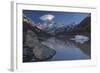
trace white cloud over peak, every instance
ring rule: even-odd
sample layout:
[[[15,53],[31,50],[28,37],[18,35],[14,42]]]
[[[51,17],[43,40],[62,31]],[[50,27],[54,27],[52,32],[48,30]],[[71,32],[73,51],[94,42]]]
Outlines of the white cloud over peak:
[[[40,17],[40,19],[44,21],[49,21],[54,20],[52,19],[56,16],[49,14],[47,14]]]

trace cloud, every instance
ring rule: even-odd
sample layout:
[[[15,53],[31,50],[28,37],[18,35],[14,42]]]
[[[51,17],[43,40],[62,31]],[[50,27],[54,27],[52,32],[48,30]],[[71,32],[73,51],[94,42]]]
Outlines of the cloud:
[[[40,19],[44,21],[49,21],[54,20],[52,19],[56,16],[49,14],[47,14],[40,17]]]

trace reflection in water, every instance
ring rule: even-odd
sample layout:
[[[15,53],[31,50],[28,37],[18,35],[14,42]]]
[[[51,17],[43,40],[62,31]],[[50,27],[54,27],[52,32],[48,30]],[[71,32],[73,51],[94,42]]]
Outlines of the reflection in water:
[[[67,39],[65,40],[59,39],[55,37],[52,37],[47,40],[40,43],[42,43],[42,44],[47,46],[55,50],[56,51],[56,55],[50,60],[75,60],[84,59],[88,59],[91,58],[80,49],[82,48],[80,48],[75,44],[76,43]]]

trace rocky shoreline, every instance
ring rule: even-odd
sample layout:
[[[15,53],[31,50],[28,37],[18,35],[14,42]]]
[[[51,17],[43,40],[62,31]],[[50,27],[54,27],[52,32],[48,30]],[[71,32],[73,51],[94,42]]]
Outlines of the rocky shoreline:
[[[26,35],[24,35],[26,37],[24,42],[24,48],[23,48],[24,52],[23,52],[23,62],[27,61],[28,60],[31,61],[31,59],[33,58],[33,55],[36,61],[44,61],[44,60],[47,60],[51,58],[56,54],[56,51],[53,49],[41,44],[40,41],[38,40],[37,35],[33,31],[29,30],[26,32]],[[27,53],[25,53],[27,51]],[[28,47],[28,48],[27,47]],[[26,48],[27,48],[27,49]],[[30,52],[30,53],[29,53]],[[27,59],[28,58],[28,59]]]

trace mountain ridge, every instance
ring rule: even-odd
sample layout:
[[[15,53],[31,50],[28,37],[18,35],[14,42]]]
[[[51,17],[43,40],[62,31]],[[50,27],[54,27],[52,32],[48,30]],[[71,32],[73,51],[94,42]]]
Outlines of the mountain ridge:
[[[33,30],[38,34],[42,33],[48,35],[58,35],[62,34],[73,33],[86,32],[90,32],[91,30],[91,25],[90,27],[91,22],[91,18],[92,17],[88,16],[84,19],[78,24],[77,25],[74,23],[68,24],[70,25],[65,25],[57,26],[57,23],[56,23],[51,27],[45,26],[41,24],[40,25],[35,23],[30,19],[24,15],[23,18],[23,23],[24,25],[23,26],[26,30],[27,28]],[[27,24],[29,25],[26,25]]]

